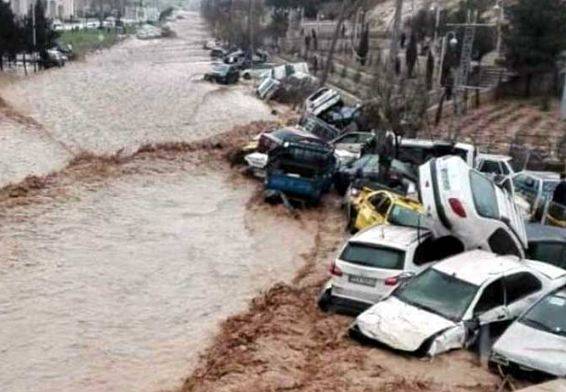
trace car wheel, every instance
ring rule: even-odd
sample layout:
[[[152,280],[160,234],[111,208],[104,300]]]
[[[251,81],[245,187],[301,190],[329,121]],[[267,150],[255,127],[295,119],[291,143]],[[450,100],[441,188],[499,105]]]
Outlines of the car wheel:
[[[347,206],[347,222],[346,229],[349,233],[354,234],[358,231],[357,230],[355,226],[355,222],[357,217],[357,215],[355,211],[352,206]]]
[[[251,80],[251,75],[248,73],[244,73],[242,76],[243,79],[247,80]]]
[[[318,300],[318,307],[324,312],[328,312],[331,310],[332,304],[332,300],[331,289],[325,289],[321,294]]]

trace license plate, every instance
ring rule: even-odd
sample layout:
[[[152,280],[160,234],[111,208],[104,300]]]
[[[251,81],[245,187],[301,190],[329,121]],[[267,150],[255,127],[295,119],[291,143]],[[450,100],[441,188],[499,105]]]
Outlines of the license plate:
[[[349,276],[348,281],[351,283],[362,285],[366,286],[375,287],[377,280],[376,278],[371,278],[362,276],[350,275]]]

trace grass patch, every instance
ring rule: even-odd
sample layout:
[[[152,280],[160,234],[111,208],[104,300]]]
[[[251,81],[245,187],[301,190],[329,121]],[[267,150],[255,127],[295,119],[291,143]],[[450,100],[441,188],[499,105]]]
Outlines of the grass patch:
[[[120,41],[121,37],[114,29],[107,30],[105,29],[83,29],[85,30],[66,31],[61,33],[60,39],[63,43],[71,45],[76,56],[80,58],[84,57],[85,54],[92,51],[108,48]]]

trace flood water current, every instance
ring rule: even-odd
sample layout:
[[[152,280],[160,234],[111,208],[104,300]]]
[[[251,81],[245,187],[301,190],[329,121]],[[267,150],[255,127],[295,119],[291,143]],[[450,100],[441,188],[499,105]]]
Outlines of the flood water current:
[[[63,188],[64,197],[9,209],[0,215],[0,391],[154,391],[178,387],[224,318],[245,308],[250,298],[276,281],[289,279],[301,262],[296,255],[312,247],[313,236],[291,220],[285,224],[250,212],[245,207],[256,187],[246,182],[235,183],[225,174],[171,160],[134,160],[128,173],[93,183],[68,183]],[[181,37],[167,43],[172,54],[160,70],[147,62],[160,43],[146,43],[131,39],[111,51],[93,56],[82,64],[15,83],[6,90],[9,101],[41,125],[32,127],[17,121],[0,123],[0,134],[11,143],[0,155],[4,183],[17,180],[27,174],[41,174],[55,169],[81,150],[102,153],[151,141],[196,140],[239,123],[268,116],[268,110],[240,88],[214,96],[216,89],[197,82],[194,87],[183,85],[182,66],[191,71],[190,61],[176,63],[172,60],[191,55],[181,47],[192,39],[191,30],[201,39],[202,24],[196,15],[189,14],[174,24]],[[34,101],[32,97],[52,94],[53,79],[83,88],[84,100],[78,98],[79,91],[58,86],[58,102]],[[110,76],[103,73],[104,60],[115,59],[132,47],[127,61],[116,60],[109,65]],[[221,95],[240,102],[235,107],[225,109]],[[135,69],[147,65],[147,85]],[[122,78],[108,84],[116,71]],[[159,72],[163,78],[162,86],[154,80]],[[102,82],[90,76],[103,74]],[[197,60],[204,61],[198,50]]]

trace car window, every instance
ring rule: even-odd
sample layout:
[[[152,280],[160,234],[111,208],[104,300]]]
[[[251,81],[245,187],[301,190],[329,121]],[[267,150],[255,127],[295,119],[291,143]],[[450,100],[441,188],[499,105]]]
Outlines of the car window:
[[[544,181],[542,187],[542,191],[545,196],[551,196],[554,192],[559,183],[559,181],[549,180],[551,181]]]
[[[451,320],[460,321],[478,291],[478,286],[472,284],[459,279],[455,277],[441,272],[433,268],[429,268],[409,281],[406,285],[395,291],[393,295],[404,302],[414,306],[442,316]]]
[[[385,247],[373,246],[365,244],[351,242],[348,243],[340,256],[341,260],[355,264],[371,267],[386,269],[402,270],[404,266],[405,252],[395,249]]]
[[[505,294],[504,287],[502,279],[498,279],[487,286],[483,291],[474,309],[474,315],[480,315],[497,307],[505,305]]]
[[[499,163],[494,161],[484,160],[481,166],[480,171],[484,173],[497,174],[501,174],[501,169]]]
[[[525,197],[527,201],[532,202],[536,198],[538,185],[537,186],[537,181],[533,178],[529,176],[523,174],[519,174],[513,178],[513,184],[516,192],[520,194]]]
[[[358,143],[359,141],[359,139],[357,135],[355,134],[350,134],[343,136],[341,139],[337,140],[337,143],[340,144],[349,144]]]
[[[507,175],[511,173],[511,171],[509,169],[508,165],[505,163],[501,163],[502,173],[505,175]]]
[[[419,227],[419,225],[422,225],[422,220],[421,216],[418,212],[405,207],[400,205],[394,205],[391,211],[389,218],[389,222],[396,225],[410,227]]]
[[[499,217],[499,213],[494,185],[492,181],[473,170],[470,170],[470,185],[476,210],[479,215],[484,217],[498,219]]]
[[[528,325],[539,330],[566,337],[566,293],[562,292],[548,295],[540,301],[522,316],[519,320],[520,323]]]
[[[540,261],[560,267],[566,269],[566,243],[554,242],[533,242],[529,243],[529,247],[527,253],[528,258],[531,259]]]
[[[390,198],[386,196],[385,195],[384,199],[376,209],[378,213],[384,216],[388,214],[387,213],[392,203]]]
[[[510,304],[516,301],[532,294],[542,289],[542,285],[540,280],[528,272],[522,272],[506,276],[504,280],[505,282],[506,296],[507,304]]]
[[[373,207],[377,210],[380,205],[383,201],[385,196],[384,195],[383,193],[377,193],[369,198],[369,202],[373,205]]]
[[[506,230],[499,228],[489,237],[488,242],[492,252],[499,255],[512,255],[520,257],[522,256],[521,253],[510,234]]]
[[[351,166],[356,169],[359,169],[365,167],[368,163],[370,159],[370,156],[365,156],[353,162]]]

